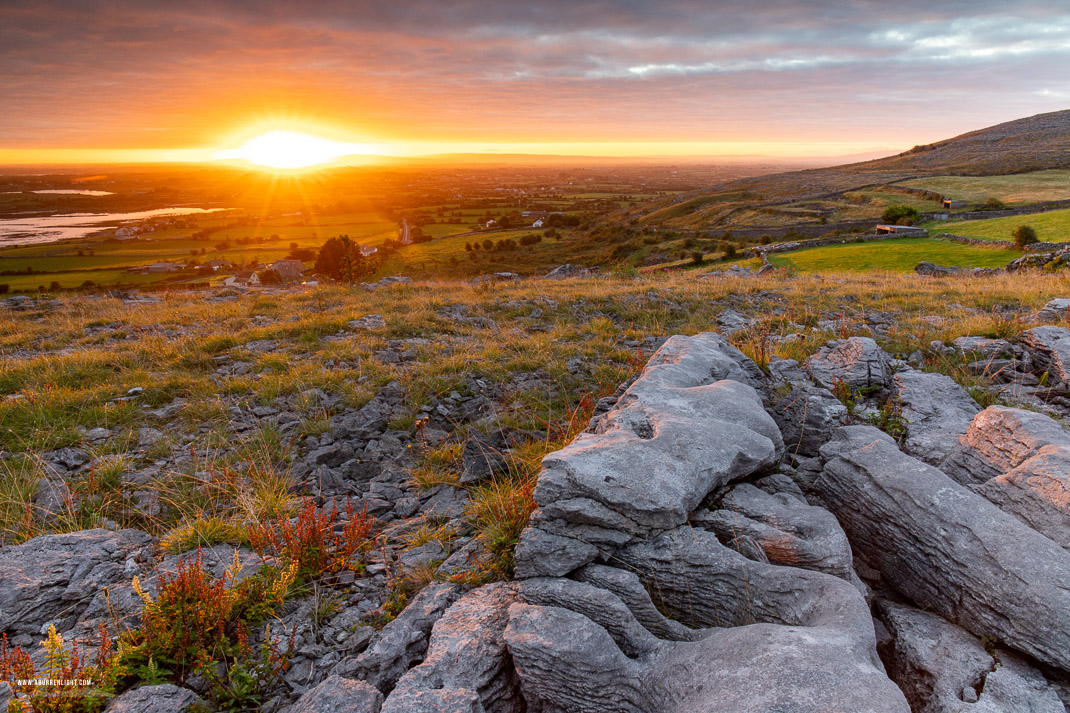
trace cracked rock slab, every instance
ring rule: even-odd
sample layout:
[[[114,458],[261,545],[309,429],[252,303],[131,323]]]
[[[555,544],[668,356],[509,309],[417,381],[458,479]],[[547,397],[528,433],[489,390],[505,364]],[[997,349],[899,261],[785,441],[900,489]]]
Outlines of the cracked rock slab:
[[[1004,643],[1053,666],[1070,671],[1070,553],[977,494],[951,480],[940,471],[901,452],[875,434],[873,442],[830,458],[813,487],[846,530],[854,550],[880,571],[885,580],[918,605],[939,614],[979,636],[995,635]]]

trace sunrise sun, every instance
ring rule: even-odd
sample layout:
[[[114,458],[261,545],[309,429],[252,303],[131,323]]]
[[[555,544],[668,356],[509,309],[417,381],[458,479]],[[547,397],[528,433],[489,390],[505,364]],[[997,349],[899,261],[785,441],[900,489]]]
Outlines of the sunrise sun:
[[[222,151],[217,154],[217,158],[226,159],[242,159],[260,166],[279,169],[292,169],[305,168],[329,163],[341,157],[365,152],[365,147],[359,144],[342,142],[306,133],[286,130],[274,130],[256,136],[244,142],[239,148]]]

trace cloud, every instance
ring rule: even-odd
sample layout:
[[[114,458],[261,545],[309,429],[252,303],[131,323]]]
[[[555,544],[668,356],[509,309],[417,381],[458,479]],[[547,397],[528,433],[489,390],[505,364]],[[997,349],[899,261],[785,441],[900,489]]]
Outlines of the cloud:
[[[691,140],[772,137],[800,141],[852,136],[864,143],[920,142],[1031,113],[1062,108],[1070,83],[1061,67],[1070,66],[1070,13],[1062,2],[924,2],[740,1],[541,0],[520,4],[480,0],[363,2],[332,0],[141,1],[7,0],[0,8],[0,90],[6,101],[0,117],[0,147],[71,145],[141,147],[205,145],[255,120],[298,116],[349,128],[360,137],[495,141],[554,140]]]

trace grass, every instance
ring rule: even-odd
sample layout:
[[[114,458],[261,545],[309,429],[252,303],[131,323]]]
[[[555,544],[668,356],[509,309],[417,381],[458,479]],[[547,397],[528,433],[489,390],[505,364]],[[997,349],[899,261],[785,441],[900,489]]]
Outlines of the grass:
[[[981,220],[959,222],[953,221],[932,223],[927,226],[930,230],[944,232],[987,240],[1013,241],[1012,232],[1021,225],[1027,225],[1034,228],[1040,241],[1045,242],[1070,242],[1070,209],[1037,214]]]
[[[211,294],[165,294],[159,304],[124,306],[111,297],[66,297],[61,311],[0,312],[0,449],[6,453],[0,475],[0,532],[11,542],[50,530],[109,519],[132,523],[162,537],[171,552],[220,541],[244,542],[247,524],[294,515],[299,494],[288,470],[296,442],[325,432],[339,410],[362,407],[386,382],[399,381],[409,393],[395,426],[408,430],[415,449],[420,406],[455,392],[468,397],[472,378],[482,380],[498,402],[492,423],[479,426],[530,434],[509,449],[507,472],[472,494],[471,520],[492,552],[498,577],[509,573],[510,548],[526,516],[527,491],[542,456],[560,446],[584,419],[584,409],[640,368],[648,356],[625,343],[648,336],[707,331],[727,304],[759,321],[754,329],[736,334],[733,341],[763,364],[773,357],[803,359],[825,340],[854,334],[850,326],[821,331],[819,321],[840,318],[848,326],[874,310],[896,314],[898,324],[880,341],[899,355],[968,334],[1013,335],[1025,326],[990,307],[1009,304],[1025,315],[1065,292],[1066,278],[1058,273],[931,280],[903,273],[921,259],[969,265],[955,255],[1007,258],[1005,253],[930,240],[907,239],[861,245],[849,244],[774,256],[795,263],[797,277],[694,279],[694,273],[616,274],[562,281],[525,281],[480,287],[458,282],[407,285],[369,293],[359,289],[327,288],[221,302],[207,301]],[[49,452],[66,445],[84,449],[93,457],[115,454],[116,459],[98,463],[94,477],[73,479],[84,491],[86,507],[72,512],[42,513],[30,504]],[[444,445],[420,450],[409,478],[427,487],[457,481],[464,426]],[[287,431],[266,424],[237,434],[227,429],[233,408],[245,412],[255,405],[293,411],[299,424]],[[415,361],[388,364],[373,357],[389,340],[423,338]],[[130,511],[135,490],[156,490],[164,512],[149,518]],[[383,314],[388,327],[378,332],[352,332],[344,325],[355,316]],[[438,316],[449,305],[463,305],[470,315],[493,320],[493,329]],[[161,461],[169,464],[146,485],[127,482],[129,475]],[[237,376],[217,375],[218,357],[247,362],[249,370]],[[147,414],[179,397],[186,402],[164,425]],[[162,428],[168,437],[152,448],[138,445],[141,427]],[[260,353],[245,346],[260,340],[278,341],[279,350]],[[107,428],[113,436],[98,445],[86,439],[92,428]],[[328,411],[311,389],[337,397],[341,403]],[[534,385],[517,386],[517,373],[544,373]],[[145,390],[134,402],[113,401],[136,385]],[[967,381],[965,370],[934,363],[935,367]],[[174,453],[190,457],[180,468],[169,463]],[[866,260],[887,271],[859,273]],[[86,330],[114,324],[114,336]],[[824,264],[848,271],[811,274]],[[571,371],[565,365],[576,358],[584,365]],[[775,338],[789,334],[802,335],[784,343]]]
[[[909,274],[920,261],[928,261],[940,265],[970,267],[1001,267],[1021,255],[1017,250],[1002,250],[971,246],[929,238],[906,238],[866,243],[851,243],[800,250],[795,252],[770,255],[770,260],[774,265],[793,269],[800,273],[833,272],[841,271],[856,272],[885,271]]]
[[[941,193],[948,198],[965,201],[971,204],[980,204],[993,197],[1011,205],[1021,205],[1049,201],[1070,199],[1070,170],[1048,170],[1018,174],[980,177],[948,176],[925,178],[908,181],[900,185],[922,188]]]

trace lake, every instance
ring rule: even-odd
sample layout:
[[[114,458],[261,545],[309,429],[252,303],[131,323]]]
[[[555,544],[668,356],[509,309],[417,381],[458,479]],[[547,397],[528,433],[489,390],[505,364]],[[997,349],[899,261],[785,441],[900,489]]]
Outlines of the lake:
[[[78,213],[20,218],[0,219],[0,246],[18,244],[35,244],[82,238],[102,229],[118,227],[120,223],[162,216],[188,215],[218,212],[225,209],[180,208],[176,207],[124,213]]]

